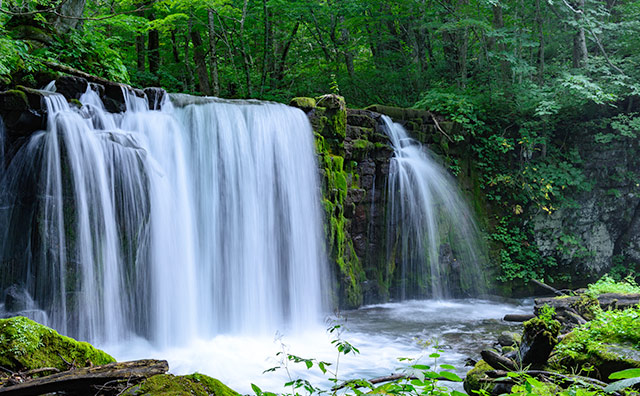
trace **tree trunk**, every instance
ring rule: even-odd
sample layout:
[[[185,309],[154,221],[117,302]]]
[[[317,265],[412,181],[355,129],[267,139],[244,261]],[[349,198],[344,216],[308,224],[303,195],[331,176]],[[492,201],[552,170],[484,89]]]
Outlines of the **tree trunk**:
[[[220,96],[220,88],[218,70],[218,61],[216,44],[215,23],[214,13],[212,9],[208,9],[208,18],[209,40],[209,56],[211,72],[211,79],[213,86],[213,96]]]
[[[196,67],[196,72],[198,77],[199,85],[199,90],[205,95],[211,95],[211,91],[205,58],[205,52],[203,42],[200,33],[191,26],[190,33],[194,49],[194,53],[193,56]]]
[[[145,57],[146,53],[145,39],[144,35],[140,34],[136,36],[136,41],[137,63],[137,69],[140,73],[145,71]]]
[[[172,30],[171,33],[172,51],[174,63],[180,63],[180,59],[178,50],[177,39],[176,30]]]
[[[160,61],[159,48],[159,31],[155,29],[149,31],[148,36],[148,53],[149,71],[155,75],[157,75],[159,70]],[[151,21],[155,19],[154,15],[151,13],[150,18]]]
[[[294,26],[284,47],[281,54],[278,62],[275,69],[275,78],[278,83],[284,79],[284,72],[286,61],[287,56],[293,41],[299,29],[300,24],[298,21]]]
[[[581,68],[585,65],[588,58],[588,54],[586,45],[585,30],[580,24],[583,18],[583,13],[585,2],[585,0],[577,0],[574,4],[574,9],[579,12],[576,12],[574,17],[577,22],[579,26],[574,36],[573,45],[573,55],[572,59],[574,68]]]
[[[545,46],[543,24],[542,14],[541,13],[540,0],[536,0],[536,20],[538,31],[539,44],[538,51],[538,67],[537,74],[538,82],[541,86],[544,82],[545,58]]]
[[[253,96],[252,91],[251,80],[250,75],[251,65],[251,61],[248,53],[246,47],[244,36],[244,31],[247,14],[248,4],[248,0],[244,0],[242,12],[242,17],[240,21],[240,33],[239,37],[241,54],[243,59],[243,64],[244,68],[247,97]]]
[[[57,9],[57,13],[65,17],[63,17],[56,15],[52,22],[53,25],[56,30],[61,33],[67,33],[74,29],[79,28],[82,24],[82,17],[86,3],[86,0],[68,0],[61,2],[61,5]]]
[[[260,94],[262,97],[265,88],[267,77],[270,71],[269,67],[271,55],[271,50],[272,34],[268,6],[267,7],[268,0],[263,0],[263,18],[264,24],[263,47],[262,73],[260,89]]]

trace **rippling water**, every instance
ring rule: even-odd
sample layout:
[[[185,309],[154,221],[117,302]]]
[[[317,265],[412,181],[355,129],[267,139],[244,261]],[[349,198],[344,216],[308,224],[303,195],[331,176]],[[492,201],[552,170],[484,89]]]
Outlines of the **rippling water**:
[[[455,366],[462,377],[469,368],[463,365],[468,357],[476,358],[481,350],[493,345],[502,330],[520,331],[520,325],[501,321],[506,313],[531,313],[533,301],[518,301],[465,299],[444,301],[429,300],[401,302],[367,306],[357,310],[341,312],[340,318],[330,318],[327,324],[342,323],[344,330],[341,337],[359,349],[360,355],[341,356],[338,368],[338,379],[343,380],[357,378],[374,378],[400,371],[407,363],[398,362],[399,357],[418,358],[425,364],[431,364],[434,360],[427,357],[437,344],[442,352],[438,364],[448,363]],[[120,345],[102,346],[119,360],[123,360],[153,357],[167,359],[173,374],[185,374],[197,371],[217,378],[242,393],[253,393],[250,386],[253,382],[264,390],[281,391],[288,378],[284,370],[263,374],[263,370],[279,365],[276,355],[284,347],[287,352],[305,358],[313,358],[334,363],[330,368],[334,369],[338,353],[331,344],[333,337],[325,328],[319,327],[295,334],[289,333],[284,328],[281,334],[272,337],[220,335],[210,339],[193,339],[186,347],[158,350],[141,341]],[[332,383],[315,367],[307,371],[303,365],[290,364],[292,378],[304,377],[314,384],[328,388]]]

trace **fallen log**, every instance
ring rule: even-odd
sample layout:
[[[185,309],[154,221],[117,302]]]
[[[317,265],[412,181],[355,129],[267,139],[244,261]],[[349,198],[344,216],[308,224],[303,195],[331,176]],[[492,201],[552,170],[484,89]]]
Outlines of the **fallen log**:
[[[158,374],[165,374],[169,368],[166,360],[139,360],[137,361],[113,363],[101,366],[82,368],[67,371],[29,380],[25,382],[0,388],[0,395],[30,396],[62,391],[69,393],[84,394],[94,394],[96,390],[108,384],[121,383],[131,385]]]
[[[535,317],[535,315],[533,314],[506,314],[503,319],[504,321],[515,322],[524,322],[531,319]]]
[[[495,369],[499,370],[503,369],[511,371],[516,371],[517,367],[516,363],[512,360],[493,351],[485,350],[481,352],[482,359],[489,365]]]

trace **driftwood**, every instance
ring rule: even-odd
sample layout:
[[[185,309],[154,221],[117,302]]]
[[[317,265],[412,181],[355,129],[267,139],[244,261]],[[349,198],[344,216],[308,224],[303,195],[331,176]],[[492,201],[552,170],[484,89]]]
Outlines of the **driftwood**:
[[[511,359],[501,355],[493,351],[485,350],[481,352],[482,359],[489,365],[495,369],[501,370],[503,369],[511,371],[516,371],[517,367],[516,363]]]
[[[160,360],[139,360],[137,361],[113,363],[101,366],[82,368],[66,371],[43,377],[32,379],[25,382],[0,388],[0,395],[30,396],[62,391],[73,394],[93,394],[102,387],[117,383],[122,383],[130,385],[155,375],[167,373],[168,369],[168,361]]]
[[[531,319],[535,317],[535,315],[533,314],[506,314],[503,319],[504,321],[513,322],[524,322]]]

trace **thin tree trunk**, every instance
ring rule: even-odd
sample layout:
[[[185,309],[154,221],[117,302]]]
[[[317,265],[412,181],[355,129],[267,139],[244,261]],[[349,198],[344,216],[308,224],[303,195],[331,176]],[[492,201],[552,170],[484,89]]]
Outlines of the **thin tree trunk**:
[[[503,10],[500,5],[493,5],[493,26],[495,30],[499,30],[504,28]],[[503,82],[509,80],[510,71],[509,62],[501,58],[500,63],[500,76]],[[494,45],[497,50],[503,53],[507,52],[506,51],[506,45],[501,42],[496,42],[495,38],[492,38],[493,42],[489,45]]]
[[[263,0],[263,17],[264,25],[263,48],[262,73],[260,89],[260,96],[262,96],[265,88],[267,77],[269,73],[270,46],[271,38],[271,29],[269,17],[269,13],[267,4],[268,0]]]
[[[193,44],[194,48],[194,52],[193,56],[196,67],[196,71],[198,78],[200,91],[205,95],[211,95],[211,91],[207,69],[205,59],[205,52],[203,42],[200,33],[194,29],[190,25],[190,30],[191,40]]]
[[[284,47],[281,54],[278,62],[275,69],[275,78],[278,83],[284,79],[284,70],[288,53],[295,37],[299,29],[300,24],[298,21],[294,26]]]
[[[581,68],[585,65],[588,58],[588,54],[586,45],[585,30],[580,24],[583,18],[583,13],[585,2],[585,0],[577,0],[574,7],[578,12],[574,12],[574,17],[577,22],[579,26],[574,36],[573,45],[573,54],[572,61],[574,68]]]
[[[209,41],[209,56],[211,72],[211,79],[213,86],[213,96],[220,96],[220,88],[218,70],[218,61],[216,44],[215,23],[214,13],[212,9],[208,9],[208,19]]]
[[[155,29],[149,31],[148,40],[148,53],[149,71],[155,75],[157,75],[159,68],[160,63],[159,46],[159,31]]]
[[[180,63],[180,59],[178,50],[177,41],[176,30],[172,30],[171,33],[172,51],[174,63]]]
[[[355,70],[354,65],[354,56],[353,51],[349,48],[351,40],[350,35],[349,29],[344,26],[344,16],[340,15],[339,20],[341,26],[342,24],[340,41],[343,48],[343,53],[345,61],[345,65],[350,78],[354,77]]]
[[[545,60],[545,46],[543,26],[543,21],[540,4],[540,0],[536,0],[536,21],[538,29],[539,46],[538,49],[538,82],[541,86],[544,82]]]
[[[243,63],[245,76],[245,80],[247,95],[249,98],[253,96],[252,91],[251,80],[250,75],[251,65],[251,61],[248,52],[246,51],[246,47],[244,37],[244,31],[247,13],[248,4],[248,0],[244,0],[242,12],[242,17],[240,21],[240,32],[239,37],[241,54],[243,59]]]
[[[137,69],[140,73],[145,71],[145,39],[144,35],[140,34],[136,36],[136,41],[137,63]]]
[[[193,92],[193,75],[189,58],[189,48],[190,40],[191,24],[189,24],[189,33],[184,35],[184,63],[185,67],[183,73],[183,78],[185,85],[185,91],[189,92]]]

